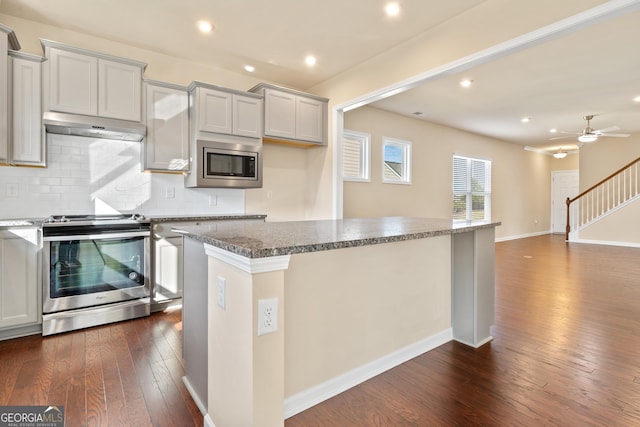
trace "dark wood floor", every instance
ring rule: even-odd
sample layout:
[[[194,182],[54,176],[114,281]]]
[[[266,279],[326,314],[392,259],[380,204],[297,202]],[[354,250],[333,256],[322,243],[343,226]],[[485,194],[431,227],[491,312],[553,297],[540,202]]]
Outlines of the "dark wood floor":
[[[287,420],[286,427],[373,426],[469,426],[474,425],[497,426],[640,426],[640,249],[573,244],[566,245],[562,236],[552,235],[498,243],[496,247],[496,318],[492,342],[477,350],[455,342],[448,343]]]
[[[203,426],[203,417],[182,382],[183,370],[181,344],[181,311],[157,313],[149,317],[46,337],[34,336],[0,342],[0,405],[63,405],[65,409],[66,426]]]
[[[544,236],[496,244],[496,324],[492,331],[495,340],[477,350],[452,341],[287,420],[286,427],[336,427],[488,425],[640,426],[640,249],[621,248],[563,243],[563,236]],[[65,405],[68,426],[179,426],[202,425],[202,417],[182,383],[180,311],[44,338],[37,336],[0,342],[0,405]]]

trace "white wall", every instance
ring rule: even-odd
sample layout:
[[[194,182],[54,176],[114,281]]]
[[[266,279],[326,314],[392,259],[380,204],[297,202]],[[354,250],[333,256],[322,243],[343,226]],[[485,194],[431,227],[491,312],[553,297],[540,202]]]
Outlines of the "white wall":
[[[244,190],[192,189],[184,188],[184,177],[179,174],[154,174],[141,172],[140,155],[141,143],[58,135],[48,135],[48,168],[0,167],[0,218],[42,218],[52,214],[74,214],[122,212],[138,212],[146,215],[211,214],[232,214],[244,212]],[[17,197],[8,197],[8,187],[17,187]],[[175,193],[173,197],[167,198],[167,191]],[[210,205],[210,195],[214,198],[215,205]]]

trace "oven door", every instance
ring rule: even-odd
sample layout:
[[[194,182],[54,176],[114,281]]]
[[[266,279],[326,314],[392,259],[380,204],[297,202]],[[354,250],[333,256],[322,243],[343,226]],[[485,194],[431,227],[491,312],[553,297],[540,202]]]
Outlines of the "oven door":
[[[149,297],[150,293],[149,274],[149,265],[150,233],[146,231],[133,231],[135,232],[109,233],[93,235],[52,236],[44,238],[44,259],[43,314],[132,300]]]

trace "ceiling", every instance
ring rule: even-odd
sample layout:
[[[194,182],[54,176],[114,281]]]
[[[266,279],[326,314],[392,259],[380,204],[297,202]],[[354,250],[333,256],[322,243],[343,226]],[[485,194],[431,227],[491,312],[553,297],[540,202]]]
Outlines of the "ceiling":
[[[320,2],[293,0],[191,0],[184,2],[173,0],[54,0],[26,0],[0,0],[0,13],[71,30],[241,73],[245,65],[255,66],[255,78],[305,90],[373,57],[393,48],[482,3],[487,0],[401,0],[401,15],[391,19],[383,14],[384,0],[324,0]],[[577,141],[573,138],[549,142],[551,128],[579,133],[586,124],[581,117],[595,113],[591,127],[598,129],[617,125],[623,133],[640,134],[640,104],[632,101],[640,92],[640,50],[637,45],[640,35],[640,11],[635,11],[582,29],[455,74],[434,79],[406,92],[375,102],[374,106],[414,117],[413,112],[422,112],[421,119],[541,149],[574,148]],[[210,20],[215,30],[209,34],[199,34],[195,23],[200,20]],[[309,53],[317,57],[317,64],[312,67],[305,66],[304,59]],[[468,89],[459,88],[460,78],[471,78],[475,83]],[[531,117],[529,124],[520,122],[522,117]]]

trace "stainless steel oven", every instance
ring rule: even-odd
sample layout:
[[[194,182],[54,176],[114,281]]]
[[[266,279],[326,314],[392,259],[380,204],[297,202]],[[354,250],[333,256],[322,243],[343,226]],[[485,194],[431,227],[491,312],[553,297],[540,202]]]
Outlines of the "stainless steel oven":
[[[150,251],[150,221],[138,214],[101,216],[93,215],[67,216],[52,216],[43,223],[43,335],[47,335],[149,315],[150,309],[149,255]]]

